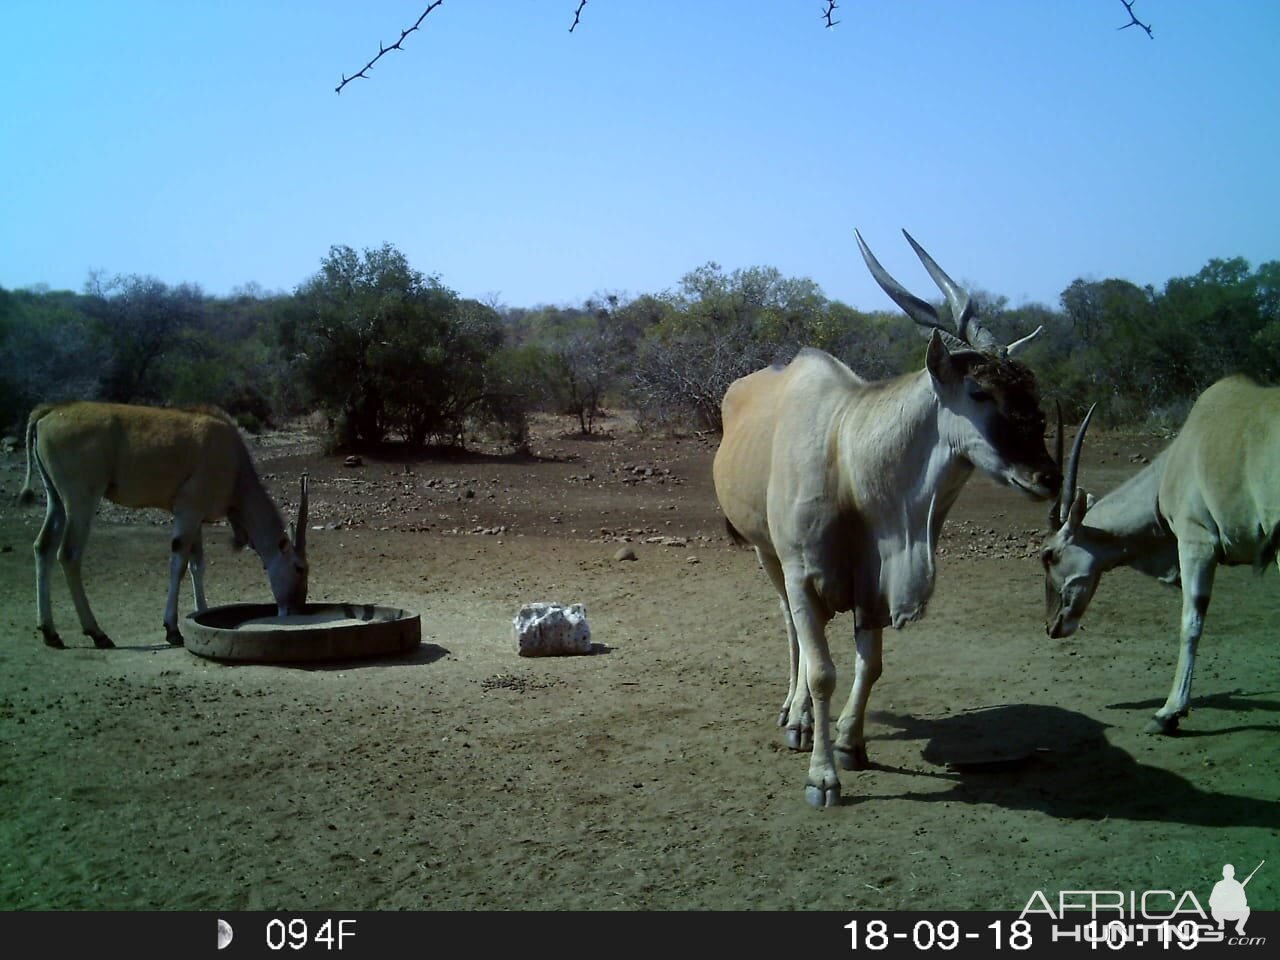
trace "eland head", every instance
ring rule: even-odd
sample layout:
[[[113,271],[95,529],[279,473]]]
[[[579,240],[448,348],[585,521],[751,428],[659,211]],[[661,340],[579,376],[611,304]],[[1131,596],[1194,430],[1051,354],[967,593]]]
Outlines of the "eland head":
[[[939,433],[960,455],[995,479],[1042,501],[1059,494],[1061,476],[1058,464],[1051,459],[1044,443],[1045,423],[1034,375],[1026,365],[1014,359],[1043,330],[1043,326],[1008,345],[1001,344],[982,326],[971,296],[953,281],[904,229],[904,235],[944,295],[952,325],[946,325],[933,305],[910,293],[881,266],[856,230],[857,241],[870,272],[889,297],[931,335],[926,360],[940,408]]]
[[[1078,429],[1064,471],[1064,478],[1059,498],[1055,500],[1049,515],[1050,530],[1041,550],[1041,560],[1045,570],[1046,614],[1046,631],[1051,638],[1066,638],[1075,632],[1096,590],[1104,569],[1097,550],[1082,544],[1083,521],[1091,502],[1089,495],[1077,487],[1079,461],[1085,435],[1095,409],[1095,404],[1090,407]],[[1059,407],[1057,434],[1057,458],[1061,463],[1063,450],[1063,429],[1061,411]]]
[[[308,502],[308,477],[303,473],[300,482],[300,497],[297,515],[288,536],[281,536],[277,544],[278,552],[263,561],[272,593],[277,603],[279,616],[285,616],[303,613],[307,598],[309,567],[306,555],[306,541]]]

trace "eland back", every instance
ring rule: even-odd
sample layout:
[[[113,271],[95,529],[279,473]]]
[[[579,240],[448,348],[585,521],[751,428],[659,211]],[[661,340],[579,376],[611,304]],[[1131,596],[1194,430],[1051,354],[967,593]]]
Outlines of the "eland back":
[[[812,749],[805,794],[811,806],[833,806],[841,796],[835,756],[846,770],[868,766],[864,730],[867,700],[881,669],[882,629],[898,628],[923,616],[934,586],[936,547],[944,519],[974,468],[1039,500],[1057,494],[1061,477],[1043,442],[1045,424],[1032,371],[1011,358],[1030,338],[1002,347],[980,326],[969,298],[907,234],[907,239],[948,299],[954,332],[945,327],[934,307],[907,292],[882,269],[858,234],[862,254],[876,281],[905,312],[930,332],[925,369],[885,381],[866,382],[841,361],[816,349],[804,349],[786,366],[759,370],[732,383],[722,401],[724,433],[713,463],[715,492],[734,539],[750,545],[779,595],[790,652],[789,689],[778,721],[791,749]],[[826,638],[826,626],[837,613],[852,610],[857,661],[849,701],[839,717],[834,745],[830,733],[830,700],[837,680]]]
[[[60,563],[83,630],[98,647],[114,647],[91,611],[82,581],[81,563],[97,507],[103,497],[128,508],[160,508],[173,513],[169,588],[164,617],[166,640],[175,645],[183,643],[177,620],[178,592],[182,577],[189,569],[197,610],[205,609],[202,524],[228,518],[237,548],[249,544],[262,560],[280,615],[301,612],[306,602],[308,569],[305,548],[306,512],[306,477],[303,481],[295,534],[289,535],[279,512],[263,486],[239,430],[227,414],[213,407],[180,409],[81,401],[37,407],[30,415],[26,431],[27,473],[19,502],[34,501],[33,465],[43,480],[47,501],[45,518],[34,544],[38,624],[46,645],[64,646],[53,624],[50,597],[50,575],[55,554]]]

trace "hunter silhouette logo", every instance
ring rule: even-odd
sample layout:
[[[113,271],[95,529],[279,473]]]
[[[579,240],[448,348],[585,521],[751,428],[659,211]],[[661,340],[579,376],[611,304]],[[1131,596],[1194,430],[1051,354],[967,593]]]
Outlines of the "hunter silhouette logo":
[[[1242,882],[1235,880],[1234,866],[1226,863],[1222,869],[1222,879],[1215,883],[1209,898],[1210,911],[1220,930],[1229,921],[1234,922],[1236,935],[1241,936],[1245,935],[1245,923],[1251,913],[1244,888],[1265,862],[1263,859]]]

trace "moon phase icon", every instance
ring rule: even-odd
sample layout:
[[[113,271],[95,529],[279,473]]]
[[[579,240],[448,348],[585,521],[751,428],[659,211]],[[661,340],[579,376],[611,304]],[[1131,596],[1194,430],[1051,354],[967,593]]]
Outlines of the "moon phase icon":
[[[219,917],[217,921],[217,946],[219,950],[225,949],[231,942],[233,938],[233,931],[231,925]]]

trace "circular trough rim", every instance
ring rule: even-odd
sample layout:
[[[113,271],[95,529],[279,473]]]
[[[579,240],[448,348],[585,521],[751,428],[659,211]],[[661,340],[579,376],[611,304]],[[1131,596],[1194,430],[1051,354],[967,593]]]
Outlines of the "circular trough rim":
[[[181,621],[180,628],[186,649],[199,656],[224,662],[261,663],[301,663],[346,660],[360,660],[407,653],[419,647],[421,642],[420,615],[399,608],[355,603],[307,603],[302,610],[304,614],[335,612],[347,619],[359,619],[362,623],[307,629],[237,631],[237,626],[249,620],[277,616],[276,604],[238,603],[217,606],[190,613]]]

